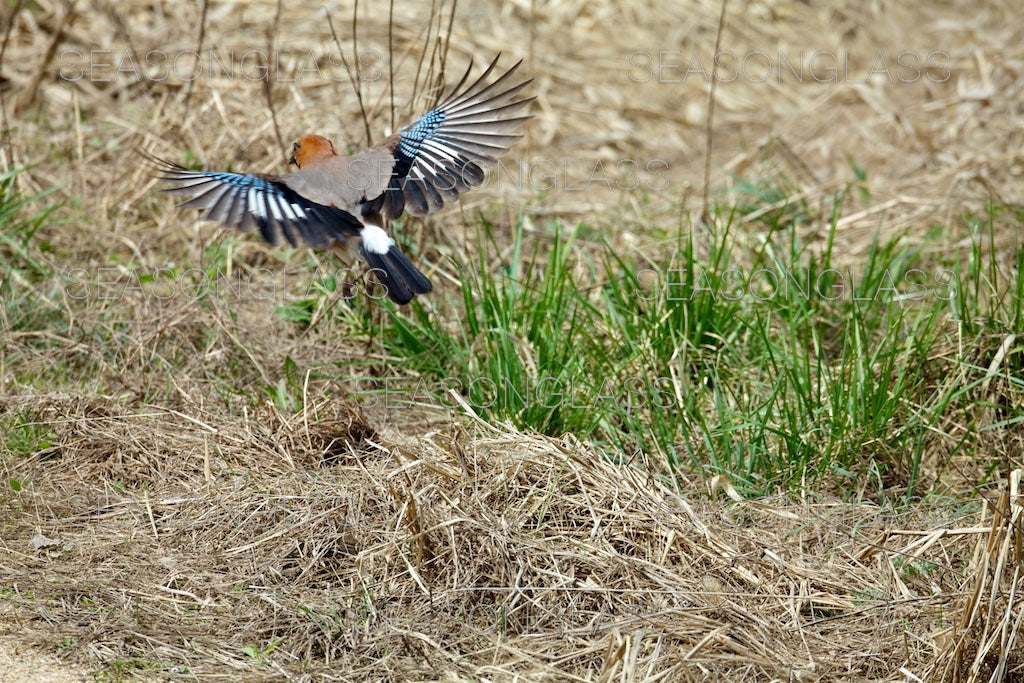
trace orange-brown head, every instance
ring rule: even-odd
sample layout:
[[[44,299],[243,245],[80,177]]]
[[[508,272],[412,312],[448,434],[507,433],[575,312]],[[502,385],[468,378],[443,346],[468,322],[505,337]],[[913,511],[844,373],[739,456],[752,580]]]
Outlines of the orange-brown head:
[[[329,139],[319,135],[307,135],[294,142],[291,156],[289,162],[300,168],[311,162],[336,155],[333,144]]]

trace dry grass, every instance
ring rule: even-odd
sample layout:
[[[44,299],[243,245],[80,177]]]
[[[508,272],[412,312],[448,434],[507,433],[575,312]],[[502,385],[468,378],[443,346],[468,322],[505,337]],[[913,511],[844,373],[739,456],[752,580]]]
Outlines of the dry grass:
[[[38,307],[59,307],[71,330],[0,331],[0,419],[47,445],[21,451],[7,437],[0,471],[27,486],[0,499],[0,636],[54,649],[114,679],[132,675],[205,680],[513,680],[1020,680],[1022,509],[1019,469],[999,490],[901,512],[812,494],[747,501],[707,495],[717,485],[662,475],[664,463],[611,464],[587,443],[532,435],[432,410],[362,411],[336,367],[355,359],[377,368],[390,360],[375,347],[352,344],[335,325],[300,334],[273,315],[274,301],[201,302],[143,296],[61,301],[39,291]],[[316,131],[355,147],[365,138],[349,80],[291,79],[308,49],[323,57],[336,49],[321,10],[287,8],[275,23],[276,3],[211,3],[202,29],[194,5],[42,1],[4,6],[0,82],[5,120],[0,167],[28,166],[18,180],[27,192],[58,185],[64,205],[37,235],[53,270],[195,265],[223,236],[170,209],[130,150],[141,145],[176,159],[186,151],[210,166],[272,172],[283,167],[279,139]],[[876,230],[904,230],[912,244],[939,223],[998,201],[1024,204],[1021,111],[1024,35],[1014,3],[957,1],[910,7],[761,2],[732,10],[722,47],[737,54],[845,50],[853,78],[834,84],[738,80],[718,85],[711,182],[717,193],[735,190],[741,178],[788,183],[794,196],[825,206],[852,177],[851,159],[869,171],[845,205],[836,235],[849,262],[861,260]],[[525,56],[539,97],[520,162],[538,172],[533,185],[499,178],[462,205],[465,217],[481,211],[501,229],[525,211],[538,241],[546,217],[580,220],[637,262],[657,256],[700,203],[707,80],[682,77],[695,49],[708,67],[721,5],[703,1],[653,10],[605,0],[460,7],[452,28],[448,69],[460,71],[470,54]],[[235,77],[196,80],[61,80],[59,70],[89,65],[66,51],[113,50],[113,57],[193,49],[200,43],[238,54],[272,44],[285,64],[266,101],[263,81]],[[449,6],[435,18],[419,3],[398,3],[394,23],[397,124],[428,95],[415,76],[431,31],[445,33]],[[446,257],[472,249],[472,230],[450,216],[406,227],[439,283],[452,284]],[[881,49],[889,60],[901,50],[947,53],[948,78],[904,83],[862,78]],[[289,271],[311,256],[242,240],[227,248],[233,268]],[[324,371],[301,379],[304,408],[289,414],[262,398],[288,358]],[[363,97],[376,139],[392,124],[386,62],[372,62]],[[388,15],[361,4],[359,49],[388,55]],[[615,166],[621,160],[665,163],[638,177],[646,191],[621,189],[637,180]],[[345,50],[352,50],[348,3],[332,13]],[[640,54],[666,60],[663,82],[647,81]],[[741,238],[758,244],[764,229],[748,215]],[[55,372],[65,379],[58,392],[39,389]],[[822,223],[805,227],[808,242],[822,239]],[[80,330],[111,330],[101,342]]]
[[[572,439],[552,440],[481,425],[427,434],[417,440],[375,432],[358,413],[286,418],[272,412],[232,421],[213,414],[126,413],[94,399],[39,397],[18,404],[54,429],[54,446],[20,462],[14,474],[34,483],[31,492],[3,503],[7,634],[51,646],[56,635],[76,643],[79,656],[94,662],[129,662],[170,672],[184,668],[201,679],[269,679],[305,672],[331,680],[510,679],[513,675],[564,680],[688,680],[692,679],[879,680],[895,676],[901,667],[928,680],[962,680],[975,651],[983,670],[1020,670],[1019,651],[1007,639],[1019,632],[1020,595],[1006,590],[1019,582],[1020,491],[977,521],[965,509],[931,509],[927,517],[829,500],[710,500],[696,481],[672,487],[634,466],[614,466]],[[275,646],[258,662],[243,649]],[[989,657],[979,645],[1003,637]]]

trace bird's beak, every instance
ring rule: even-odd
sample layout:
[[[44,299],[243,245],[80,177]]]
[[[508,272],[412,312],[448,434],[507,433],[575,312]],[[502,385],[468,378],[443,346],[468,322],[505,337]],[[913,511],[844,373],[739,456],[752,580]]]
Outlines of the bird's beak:
[[[289,165],[293,165],[298,166],[294,153],[288,158]]]

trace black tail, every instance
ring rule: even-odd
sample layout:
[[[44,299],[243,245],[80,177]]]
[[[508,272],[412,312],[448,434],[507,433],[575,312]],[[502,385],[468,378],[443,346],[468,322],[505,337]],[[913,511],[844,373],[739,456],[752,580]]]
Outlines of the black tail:
[[[432,285],[428,278],[414,266],[412,262],[402,253],[396,245],[392,244],[387,252],[383,254],[370,252],[361,244],[360,249],[362,255],[373,271],[375,276],[384,287],[389,298],[397,304],[406,304],[417,295],[432,292]]]

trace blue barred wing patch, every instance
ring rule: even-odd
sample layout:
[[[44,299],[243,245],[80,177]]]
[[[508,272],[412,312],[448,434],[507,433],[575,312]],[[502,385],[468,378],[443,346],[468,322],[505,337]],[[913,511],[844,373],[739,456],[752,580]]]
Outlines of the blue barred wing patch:
[[[419,153],[422,142],[438,130],[446,118],[445,112],[439,109],[434,109],[419,119],[413,124],[402,131],[398,146],[399,154],[413,160]]]

